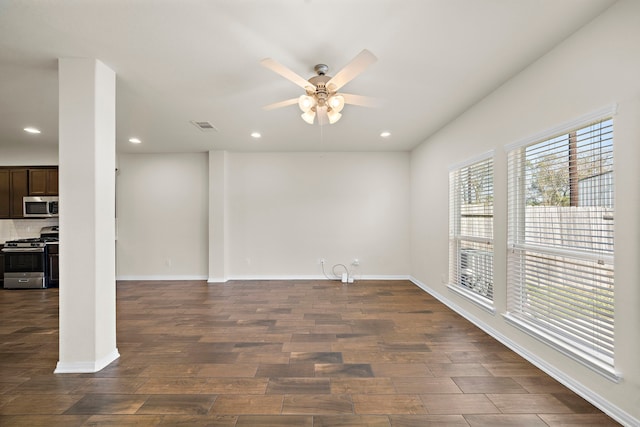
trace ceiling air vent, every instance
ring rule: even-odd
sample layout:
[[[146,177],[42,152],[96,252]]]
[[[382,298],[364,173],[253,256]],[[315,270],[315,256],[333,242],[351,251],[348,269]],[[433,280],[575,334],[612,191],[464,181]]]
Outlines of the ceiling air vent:
[[[194,121],[196,120],[190,122],[199,129],[204,132],[210,132],[217,131],[217,128],[211,123],[207,121]]]

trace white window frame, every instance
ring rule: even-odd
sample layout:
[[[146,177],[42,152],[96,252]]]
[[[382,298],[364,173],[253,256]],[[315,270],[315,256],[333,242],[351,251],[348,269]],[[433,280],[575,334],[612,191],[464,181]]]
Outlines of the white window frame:
[[[534,275],[533,270],[545,280],[552,276],[562,276],[562,292],[571,289],[577,290],[566,299],[575,301],[582,295],[581,280],[589,274],[586,265],[602,265],[603,270],[593,269],[592,277],[595,283],[597,275],[603,272],[610,272],[610,282],[613,287],[613,244],[608,252],[595,250],[573,249],[550,243],[532,243],[526,235],[526,195],[524,171],[526,147],[546,142],[560,135],[568,134],[602,120],[612,119],[617,109],[615,105],[597,111],[514,144],[507,145],[505,149],[508,155],[508,223],[509,221],[507,271],[508,311],[503,316],[512,325],[613,381],[618,382],[621,377],[615,368],[613,335],[605,338],[604,344],[598,344],[597,332],[593,333],[594,337],[582,339],[567,326],[557,328],[542,318],[537,318],[535,312],[527,298],[525,276],[530,278]],[[562,308],[557,308],[556,303],[566,301],[551,297],[548,312],[563,318],[566,326],[573,318],[573,314],[563,312]],[[595,332],[598,328],[598,320],[593,318],[590,326]],[[574,269],[576,277],[572,280],[567,273],[570,269]],[[560,273],[552,271],[551,265],[558,265]],[[610,324],[604,325],[613,332],[613,315]],[[611,345],[611,356],[604,348]],[[536,257],[542,260],[539,265]]]
[[[462,201],[461,176],[467,176],[470,168],[477,167],[487,167],[491,175],[491,181],[490,192],[482,195],[494,198],[494,174],[493,170],[494,158],[493,150],[450,166],[449,171],[449,278],[448,289],[462,296],[490,313],[495,314],[493,294],[494,275],[493,206],[493,199],[490,206],[482,206],[480,215],[490,215],[489,226],[485,222],[480,227],[483,231],[464,230],[462,224]]]

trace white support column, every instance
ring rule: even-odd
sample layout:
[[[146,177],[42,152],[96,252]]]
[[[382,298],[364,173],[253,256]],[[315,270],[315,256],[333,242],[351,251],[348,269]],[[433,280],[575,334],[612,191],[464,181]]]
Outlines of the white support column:
[[[227,179],[226,175],[227,151],[209,151],[209,277],[208,282],[212,283],[219,282],[227,282],[227,276],[226,259],[227,255],[226,226],[226,209]]]
[[[61,58],[59,62],[59,143],[60,245],[60,317],[59,360],[54,373],[97,372],[119,357],[116,345],[115,263],[115,73],[98,60],[81,58]]]

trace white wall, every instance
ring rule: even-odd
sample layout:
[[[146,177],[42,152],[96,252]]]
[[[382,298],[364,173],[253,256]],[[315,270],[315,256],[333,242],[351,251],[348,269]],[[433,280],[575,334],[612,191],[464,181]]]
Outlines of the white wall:
[[[116,190],[117,228],[117,279],[206,279],[208,266],[208,159],[206,153],[186,154],[122,154],[118,154],[118,169]]]
[[[397,153],[227,153],[223,156],[226,167],[223,203],[224,221],[226,279],[253,278],[323,278],[318,258],[326,258],[328,274],[334,264],[342,263],[351,268],[356,277],[407,277],[410,267],[409,228],[409,152]],[[118,236],[117,247],[117,275],[119,279],[205,279],[208,273],[208,231],[209,209],[208,180],[219,175],[208,172],[208,154],[119,154],[118,159],[117,195]],[[351,261],[359,259],[360,267],[351,267]]]
[[[0,166],[26,166],[49,165],[56,165],[59,163],[58,156],[58,145],[44,145],[38,144],[36,140],[34,143],[23,145],[13,144],[15,145],[4,145],[0,144]],[[34,135],[35,140],[38,135]]]
[[[531,356],[534,361],[618,419],[630,425],[640,423],[640,365],[637,361],[640,353],[639,319],[640,289],[638,285],[640,248],[640,103],[640,1],[624,0],[615,4],[607,11],[424,143],[411,154],[412,178],[412,275],[419,284],[503,339]],[[619,385],[610,381],[509,326],[499,314],[494,316],[447,290],[445,283],[448,269],[448,166],[495,148],[495,195],[495,304],[498,314],[506,311],[506,156],[504,146],[614,104],[618,104],[618,113],[614,118],[614,133],[616,196],[616,272],[616,336],[615,363],[623,378]]]
[[[228,273],[230,278],[271,277],[323,277],[318,258],[325,258],[328,273],[333,265],[340,263],[350,266],[355,257],[359,259],[361,265],[353,270],[356,277],[407,277],[410,263],[409,246],[409,153],[229,153],[227,167],[227,204]]]

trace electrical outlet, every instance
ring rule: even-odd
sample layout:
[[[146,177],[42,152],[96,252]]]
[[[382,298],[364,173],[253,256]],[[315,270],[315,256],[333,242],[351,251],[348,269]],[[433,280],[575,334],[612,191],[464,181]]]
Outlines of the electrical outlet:
[[[327,261],[323,258],[319,258],[317,263],[320,265],[324,265],[326,262]]]
[[[358,258],[355,258],[352,262],[352,266],[356,267],[360,265],[360,262]]]

